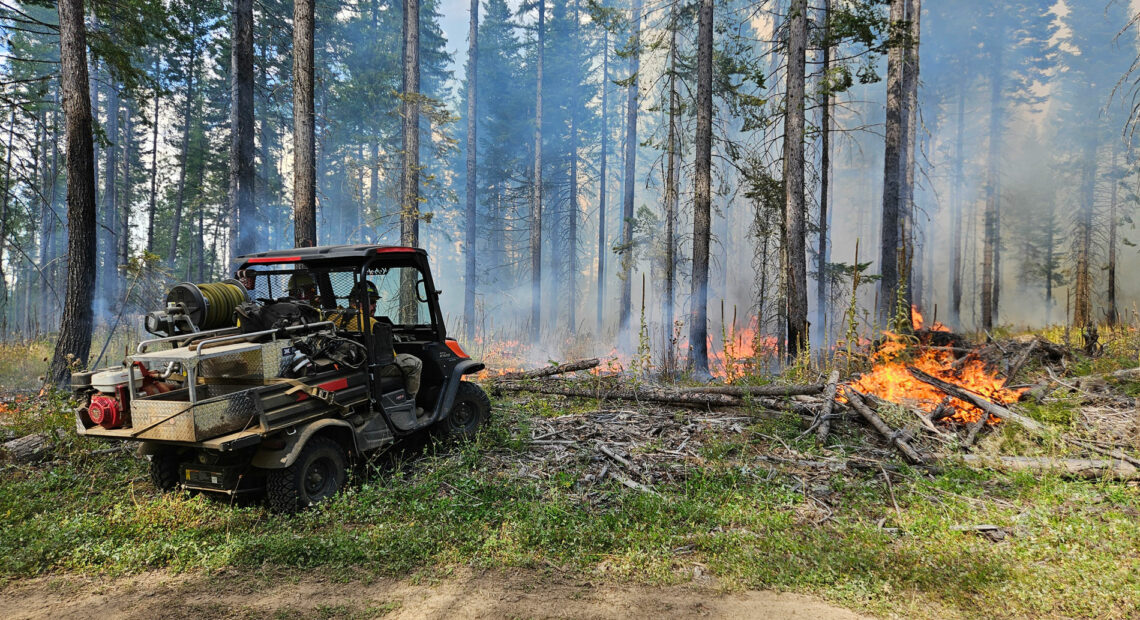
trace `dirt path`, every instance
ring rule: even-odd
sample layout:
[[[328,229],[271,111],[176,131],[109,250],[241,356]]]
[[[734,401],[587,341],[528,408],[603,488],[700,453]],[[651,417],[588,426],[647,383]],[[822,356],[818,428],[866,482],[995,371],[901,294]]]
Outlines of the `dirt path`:
[[[691,587],[652,587],[616,585],[528,572],[465,572],[440,580],[347,580],[300,572],[248,575],[233,570],[210,575],[174,575],[158,572],[123,578],[51,577],[11,582],[0,591],[0,618],[126,618],[174,620],[185,618],[378,618],[395,619],[442,618],[709,618],[780,618],[841,620],[861,618],[856,614],[803,595],[758,591],[726,595]]]

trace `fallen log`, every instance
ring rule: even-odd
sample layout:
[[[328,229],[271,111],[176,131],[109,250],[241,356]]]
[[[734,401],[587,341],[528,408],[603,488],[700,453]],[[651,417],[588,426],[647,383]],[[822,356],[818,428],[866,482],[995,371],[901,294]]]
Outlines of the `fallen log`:
[[[903,437],[892,429],[876,414],[865,403],[860,392],[845,386],[844,392],[848,401],[864,419],[882,435],[887,441],[891,443],[913,464],[925,464],[925,459],[907,443]]]
[[[830,431],[830,419],[838,389],[839,372],[836,368],[829,375],[826,388],[824,394],[825,399],[822,410],[818,416],[817,443],[821,445],[825,443]]]
[[[17,463],[28,463],[46,460],[52,450],[52,441],[50,435],[46,433],[37,433],[24,436],[4,443],[2,447],[3,454],[9,461]]]
[[[825,384],[807,384],[805,385],[774,385],[752,386],[704,386],[679,388],[678,392],[692,393],[722,394],[740,397],[745,396],[780,396],[813,395],[823,393],[825,388]]]
[[[672,390],[650,387],[631,388],[577,385],[565,382],[496,382],[494,389],[511,392],[527,392],[587,398],[653,402],[662,404],[683,405],[698,405],[712,407],[741,406],[743,401],[730,395],[685,393]]]
[[[942,380],[932,376],[912,366],[908,366],[907,370],[914,378],[937,388],[946,394],[972,404],[990,415],[1007,420],[1012,420],[1026,429],[1039,435],[1044,434],[1046,429],[1041,423],[996,404],[965,388]]]
[[[997,469],[1003,471],[1053,472],[1068,476],[1087,478],[1116,478],[1124,480],[1140,479],[1140,469],[1125,461],[1119,460],[1009,456],[962,455],[961,459],[969,468],[981,470]]]
[[[978,418],[978,419],[970,423],[969,430],[966,438],[963,443],[963,447],[970,447],[974,442],[981,428],[985,426],[991,415],[987,412],[983,412]]]
[[[591,369],[598,366],[601,362],[596,358],[581,360],[559,364],[552,365],[538,369],[507,373],[489,378],[493,381],[501,381],[542,378],[562,374],[578,371]]]

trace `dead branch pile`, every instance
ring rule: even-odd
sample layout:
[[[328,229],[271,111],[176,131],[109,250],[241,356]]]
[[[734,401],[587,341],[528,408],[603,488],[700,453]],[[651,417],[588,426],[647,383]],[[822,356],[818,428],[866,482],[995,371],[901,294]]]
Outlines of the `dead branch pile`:
[[[792,412],[801,416],[807,429],[802,436],[814,433],[820,446],[825,445],[841,420],[843,432],[874,438],[862,445],[887,445],[911,465],[928,466],[941,458],[967,451],[988,431],[1004,422],[1016,424],[1035,441],[1056,446],[1056,438],[1073,449],[1072,458],[1018,457],[983,459],[969,455],[963,462],[971,467],[1046,470],[1082,477],[1136,478],[1140,460],[1127,453],[1140,448],[1140,400],[1115,394],[1105,387],[1114,382],[1140,380],[1140,368],[1090,378],[1061,380],[1074,354],[1064,347],[1038,337],[974,345],[959,335],[941,331],[916,332],[917,347],[951,352],[956,368],[973,359],[981,359],[1006,385],[1027,388],[1022,397],[1041,401],[1081,394],[1092,405],[1091,414],[1083,406],[1079,424],[1087,428],[1110,417],[1106,406],[1098,409],[1094,402],[1113,405],[1121,427],[1108,435],[1067,434],[960,385],[933,376],[911,365],[905,370],[917,380],[934,387],[945,397],[933,411],[890,403],[841,382],[838,371],[831,372],[823,382],[798,385],[716,385],[679,387],[636,383],[618,375],[591,375],[585,378],[566,378],[567,373],[597,367],[597,360],[583,360],[497,377],[485,383],[492,392],[532,393],[597,400],[598,412],[535,420],[530,450],[520,463],[525,475],[544,476],[568,462],[588,465],[583,482],[595,482],[609,477],[628,487],[646,491],[656,481],[684,476],[685,464],[699,458],[699,449],[708,434],[738,433],[767,412]],[[960,401],[976,406],[984,415],[970,424],[959,423],[951,403]],[[1048,375],[1034,383],[1020,383],[1029,372]]]

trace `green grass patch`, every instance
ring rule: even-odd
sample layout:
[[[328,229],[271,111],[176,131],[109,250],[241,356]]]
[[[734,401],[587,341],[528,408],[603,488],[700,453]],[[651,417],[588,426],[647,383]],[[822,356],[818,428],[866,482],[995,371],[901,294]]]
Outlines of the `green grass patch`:
[[[886,484],[882,471],[806,478],[800,473],[778,471],[752,457],[770,447],[763,434],[791,442],[803,429],[784,417],[761,419],[741,433],[706,440],[696,461],[676,483],[656,485],[659,495],[640,493],[612,482],[581,488],[573,466],[546,479],[533,479],[489,463],[526,447],[529,418],[548,413],[532,399],[527,407],[497,406],[493,422],[473,445],[432,449],[395,467],[357,474],[348,489],[326,504],[293,516],[274,515],[258,504],[238,505],[186,493],[157,494],[145,479],[145,463],[127,454],[91,454],[91,445],[75,443],[61,462],[45,467],[6,467],[0,475],[0,578],[8,580],[48,573],[131,573],[154,569],[177,571],[273,567],[319,569],[326,575],[369,573],[388,576],[443,573],[457,566],[557,568],[657,584],[687,582],[698,564],[730,588],[777,588],[815,594],[867,612],[927,617],[988,615],[993,617],[1126,616],[1140,608],[1140,489],[1126,485],[980,473],[952,468],[934,476],[904,469]],[[311,609],[305,617],[373,617],[396,609],[397,602]],[[961,527],[996,524],[1007,536],[997,542]]]

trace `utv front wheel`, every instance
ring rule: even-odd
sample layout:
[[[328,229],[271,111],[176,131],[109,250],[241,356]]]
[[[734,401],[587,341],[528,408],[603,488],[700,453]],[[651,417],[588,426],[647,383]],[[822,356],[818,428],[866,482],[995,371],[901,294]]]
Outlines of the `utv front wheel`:
[[[464,441],[473,439],[481,425],[489,419],[491,406],[489,397],[479,385],[466,381],[461,381],[458,387],[454,402],[451,409],[446,418],[436,423],[435,428],[436,433],[440,438]]]
[[[345,482],[347,460],[344,450],[338,443],[327,437],[314,437],[308,441],[295,462],[287,468],[269,470],[266,481],[267,501],[273,511],[288,513],[320,502],[334,495]]]

